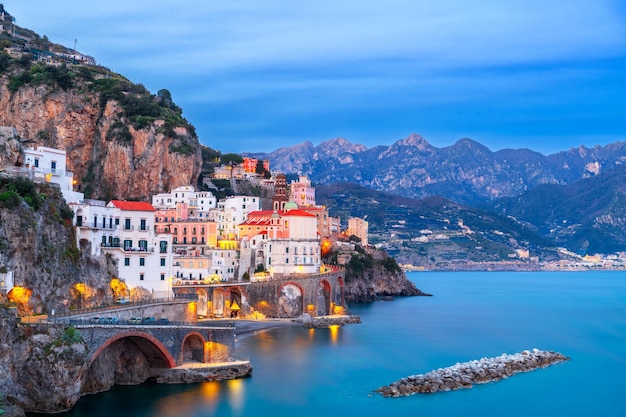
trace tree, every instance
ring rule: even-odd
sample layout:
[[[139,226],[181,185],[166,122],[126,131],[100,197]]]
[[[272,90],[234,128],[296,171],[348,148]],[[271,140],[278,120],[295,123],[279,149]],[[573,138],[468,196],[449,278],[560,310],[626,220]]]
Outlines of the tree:
[[[243,163],[243,159],[241,155],[230,153],[229,154],[225,154],[221,156],[220,160],[223,164],[227,164],[229,163],[234,164],[238,164]]]

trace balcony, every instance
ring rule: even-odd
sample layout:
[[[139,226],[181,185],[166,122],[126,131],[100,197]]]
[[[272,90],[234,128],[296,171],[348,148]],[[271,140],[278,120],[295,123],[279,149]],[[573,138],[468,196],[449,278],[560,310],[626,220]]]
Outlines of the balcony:
[[[101,243],[101,248],[119,249],[126,253],[154,253],[154,247],[122,247],[122,243]]]

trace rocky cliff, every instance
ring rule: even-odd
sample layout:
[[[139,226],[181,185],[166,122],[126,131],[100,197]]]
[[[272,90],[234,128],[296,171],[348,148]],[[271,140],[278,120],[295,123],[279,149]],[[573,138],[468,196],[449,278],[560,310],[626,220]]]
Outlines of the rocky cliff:
[[[346,279],[344,291],[346,302],[351,303],[369,302],[395,296],[425,296],[429,295],[420,290],[409,280],[393,258],[384,251],[370,248],[366,250],[355,244],[354,251],[336,251],[335,254],[343,253],[344,257],[349,252],[350,259],[346,264]]]
[[[110,279],[118,274],[107,258],[95,259],[88,256],[89,251],[80,251],[75,242],[74,230],[71,224],[72,212],[66,204],[58,188],[47,184],[34,184],[27,179],[0,176],[0,268],[13,272],[15,288],[8,295],[9,299],[18,306],[20,315],[33,314],[48,314],[54,309],[58,311],[70,308],[91,306],[112,298],[112,293],[109,287]],[[0,304],[7,301],[6,295],[0,294]]]
[[[168,90],[160,90],[158,95],[151,95],[143,86],[133,84],[122,77],[98,67],[70,66],[55,67],[31,63],[28,59],[14,59],[0,51],[0,126],[14,127],[25,146],[47,146],[67,151],[67,167],[78,181],[77,188],[91,198],[105,199],[118,198],[145,200],[152,194],[168,191],[178,186],[197,183],[201,167],[201,152],[194,128],[183,118],[181,109],[174,105]]]
[[[88,368],[87,349],[79,334],[72,330],[45,326],[20,325],[14,316],[0,306],[0,380],[1,408],[10,416],[22,416],[25,410],[36,412],[58,412],[70,409],[81,395],[82,380]]]

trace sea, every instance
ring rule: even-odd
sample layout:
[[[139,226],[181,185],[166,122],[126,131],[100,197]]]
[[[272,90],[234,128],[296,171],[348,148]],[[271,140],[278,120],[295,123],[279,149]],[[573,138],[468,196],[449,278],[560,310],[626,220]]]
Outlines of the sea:
[[[626,271],[588,271],[584,272],[411,272],[406,275],[422,290],[433,297],[400,297],[393,300],[350,305],[351,313],[361,316],[362,323],[321,329],[287,326],[240,336],[236,343],[237,357],[250,359],[254,367],[252,376],[244,379],[188,385],[148,385],[114,388],[107,392],[81,398],[73,410],[60,416],[70,417],[131,416],[140,417],[277,416],[321,417],[334,416],[534,416],[626,416]],[[461,362],[534,348],[560,352],[570,357],[570,361],[462,390],[387,399],[373,391],[406,376],[424,373]]]

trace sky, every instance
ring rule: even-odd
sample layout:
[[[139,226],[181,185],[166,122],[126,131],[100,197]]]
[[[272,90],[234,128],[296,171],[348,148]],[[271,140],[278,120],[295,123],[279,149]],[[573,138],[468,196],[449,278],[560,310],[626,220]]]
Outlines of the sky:
[[[146,0],[91,2],[80,0],[3,0],[4,8],[16,18],[16,24],[64,45],[94,57],[98,63],[155,92],[167,88],[187,119],[195,126],[200,142],[224,153],[266,152],[310,140],[314,145],[339,137],[370,147],[390,144],[417,132],[435,147],[447,147],[466,136],[494,150],[528,148],[547,155],[582,145],[589,147],[626,140],[626,2],[622,0],[408,0],[280,1]]]

